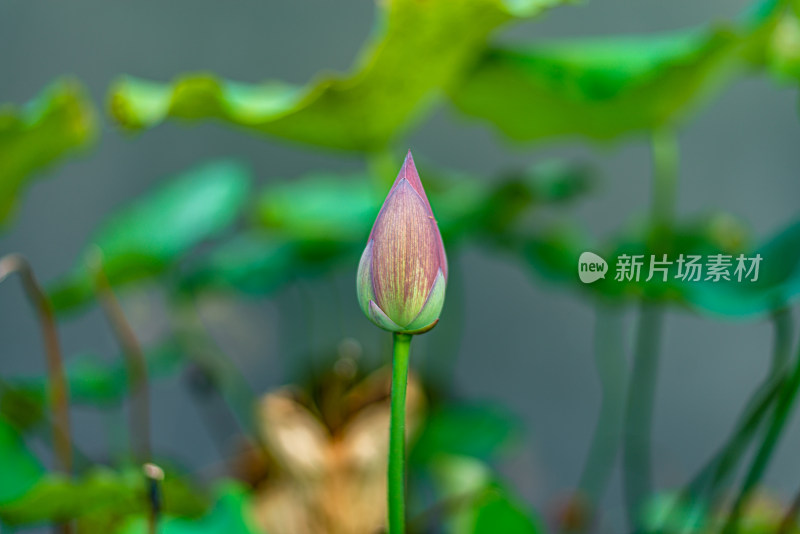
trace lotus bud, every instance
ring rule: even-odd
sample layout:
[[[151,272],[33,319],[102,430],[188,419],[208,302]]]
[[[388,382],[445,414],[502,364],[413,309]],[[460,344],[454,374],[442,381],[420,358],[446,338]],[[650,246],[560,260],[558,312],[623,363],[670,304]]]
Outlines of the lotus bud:
[[[360,306],[369,319],[385,330],[407,334],[418,334],[428,331],[437,324],[444,301],[448,269],[442,238],[412,157],[409,151],[401,169],[378,214],[359,264],[357,279],[357,292]]]

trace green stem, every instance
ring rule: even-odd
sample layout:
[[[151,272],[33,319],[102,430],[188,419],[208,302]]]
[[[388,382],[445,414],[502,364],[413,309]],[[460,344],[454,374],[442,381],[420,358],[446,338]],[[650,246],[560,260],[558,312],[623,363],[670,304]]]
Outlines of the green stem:
[[[740,518],[746,504],[752,493],[762,478],[785,427],[794,406],[797,395],[800,390],[800,354],[798,354],[794,368],[779,392],[774,413],[763,439],[752,461],[730,513],[723,532],[727,534],[737,532]]]
[[[149,461],[151,454],[151,428],[149,382],[146,358],[132,326],[128,320],[122,307],[114,292],[103,266],[101,253],[98,252],[90,261],[90,268],[93,272],[95,289],[101,308],[122,351],[128,376],[131,397],[129,431],[134,456],[139,463]]]
[[[55,316],[51,303],[39,282],[26,258],[18,254],[10,254],[0,259],[0,282],[13,272],[19,274],[25,292],[38,316],[44,341],[48,378],[48,398],[52,415],[52,428],[55,456],[62,471],[67,474],[71,474],[73,456],[70,432],[69,402],[68,384],[64,368]]]
[[[654,132],[652,139],[652,153],[654,173],[652,203],[652,215],[654,222],[658,225],[670,226],[674,215],[677,198],[677,181],[679,161],[679,149],[677,139],[673,131],[668,129]]]
[[[19,254],[10,254],[0,258],[0,282],[10,274],[15,272],[19,274],[25,292],[38,316],[44,342],[48,379],[48,397],[52,414],[52,431],[54,454],[60,468],[68,477],[71,473],[73,466],[73,455],[69,409],[69,389],[64,367],[55,315],[51,302],[35,275],[31,266],[25,257]],[[69,534],[73,531],[71,523],[67,522],[55,526],[55,532],[62,534]]]
[[[652,417],[655,401],[655,393],[658,371],[659,351],[663,319],[663,312],[658,306],[643,303],[640,315],[632,370],[630,375],[625,420],[625,435],[623,451],[623,473],[624,493],[629,524],[635,528],[643,505],[652,488],[651,457],[651,441]]]
[[[783,308],[773,314],[773,323],[775,331],[772,363],[767,378],[751,396],[744,409],[731,435],[722,447],[682,491],[679,504],[699,508],[716,502],[722,491],[728,487],[728,482],[760,426],[771,412],[777,398],[786,381],[787,370],[786,365],[791,348],[792,333],[791,314],[787,308]],[[670,514],[676,514],[681,507],[676,505]]]
[[[589,451],[579,485],[578,497],[586,500],[592,516],[604,494],[613,471],[622,433],[623,415],[625,411],[625,387],[624,378],[627,374],[623,337],[622,318],[617,310],[598,302],[595,308],[595,323],[594,342],[596,365],[602,391],[602,398],[600,412]]]
[[[406,394],[409,364],[409,356],[411,335],[395,333],[393,337],[393,365],[391,396],[391,412],[388,473],[388,534],[405,534],[405,422]]]

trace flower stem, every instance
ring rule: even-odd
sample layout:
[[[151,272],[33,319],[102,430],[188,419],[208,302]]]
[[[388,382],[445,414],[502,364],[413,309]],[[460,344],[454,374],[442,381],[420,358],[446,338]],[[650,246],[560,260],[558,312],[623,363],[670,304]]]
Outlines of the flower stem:
[[[637,525],[641,508],[652,489],[651,454],[651,431],[658,369],[660,340],[663,323],[663,310],[655,305],[645,303],[642,306],[639,320],[633,365],[630,375],[625,420],[625,437],[623,451],[623,472],[624,492],[629,523],[634,529]]]
[[[795,403],[800,387],[800,354],[797,355],[793,370],[782,386],[777,399],[774,413],[764,437],[753,459],[740,490],[729,515],[727,523],[723,529],[723,533],[733,533],[737,531],[741,515],[753,491],[761,480],[772,457],[775,448],[785,428]]]
[[[44,340],[48,377],[48,396],[52,415],[52,431],[54,443],[55,456],[62,471],[68,474],[72,471],[72,448],[70,434],[69,401],[68,385],[64,369],[59,340],[52,304],[36,278],[30,265],[24,257],[18,254],[10,254],[0,259],[0,282],[14,271],[20,275],[23,287],[38,316]]]
[[[623,424],[623,415],[625,411],[625,387],[624,378],[627,373],[622,318],[619,310],[598,301],[595,308],[595,321],[594,344],[596,366],[602,390],[602,397],[600,411],[590,448],[579,484],[578,498],[585,499],[588,506],[589,522],[591,522],[610,480],[618,453]],[[587,523],[577,530],[582,531],[590,528]]]
[[[10,254],[0,258],[0,282],[10,274],[15,272],[20,275],[24,291],[37,313],[44,341],[48,378],[48,397],[52,414],[52,432],[55,458],[61,470],[69,476],[72,470],[73,454],[71,439],[69,408],[69,393],[68,384],[64,368],[55,316],[52,305],[26,258],[19,254]],[[67,522],[55,526],[55,532],[62,534],[71,534],[73,530],[71,523]]]
[[[393,338],[393,368],[391,394],[391,412],[389,454],[388,477],[388,534],[405,534],[405,412],[411,336],[407,334],[394,333]]]
[[[117,341],[124,355],[127,369],[131,397],[130,430],[130,438],[135,443],[134,452],[138,461],[145,462],[149,460],[151,455],[150,421],[150,405],[146,358],[133,330],[115,294],[102,265],[102,259],[98,250],[98,255],[93,259],[91,267],[94,275],[95,289],[102,309]]]

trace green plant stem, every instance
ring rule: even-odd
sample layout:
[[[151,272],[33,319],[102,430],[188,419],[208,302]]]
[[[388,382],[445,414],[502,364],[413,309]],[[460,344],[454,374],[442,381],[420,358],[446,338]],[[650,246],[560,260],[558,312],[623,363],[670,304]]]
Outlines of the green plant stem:
[[[0,282],[12,273],[19,273],[24,291],[38,316],[44,342],[48,379],[48,396],[52,418],[52,435],[55,458],[60,469],[68,475],[72,473],[73,453],[71,438],[69,407],[69,389],[63,363],[57,326],[52,305],[26,258],[19,254],[10,254],[0,258]],[[56,525],[56,530],[64,534],[72,533],[72,526],[68,523]]]
[[[394,333],[393,338],[393,350],[391,400],[391,413],[389,451],[388,480],[388,534],[405,534],[405,417],[410,345],[412,336],[405,334]]]
[[[767,415],[771,412],[774,402],[785,382],[787,371],[783,369],[780,373],[767,379],[751,396],[730,437],[721,449],[692,480],[683,491],[678,503],[698,507],[715,502],[731,476],[756,432]],[[680,510],[680,506],[675,506],[671,513],[675,514]],[[692,513],[685,516],[691,517]]]
[[[791,346],[793,334],[791,309],[787,307],[782,307],[772,313],[772,321],[774,329],[774,340],[772,361],[769,373],[770,378],[776,376],[786,367],[791,355]]]
[[[144,353],[119,301],[114,292],[102,266],[102,259],[99,255],[94,258],[91,266],[94,276],[95,290],[102,309],[125,358],[131,396],[130,421],[130,439],[134,443],[133,450],[137,461],[144,462],[149,461],[151,454],[151,423],[147,363]]]
[[[641,306],[632,366],[629,380],[625,419],[625,435],[623,445],[623,490],[629,524],[633,529],[637,527],[641,508],[652,490],[651,447],[652,413],[654,408],[663,318],[663,311],[658,305],[644,302]],[[649,246],[653,252],[665,249],[670,243],[677,198],[677,186],[679,166],[679,148],[677,138],[673,130],[667,128],[654,131],[651,140],[653,174],[651,216],[652,234]]]
[[[774,412],[764,437],[752,461],[722,532],[729,534],[737,532],[740,518],[745,506],[753,491],[761,480],[772,457],[775,448],[786,426],[800,388],[800,354],[798,354],[792,371],[779,391]]]
[[[625,418],[625,436],[623,446],[623,487],[629,524],[633,529],[637,526],[641,508],[652,489],[651,456],[651,441],[652,415],[654,407],[659,358],[659,351],[663,322],[663,311],[655,305],[644,303],[641,308],[628,390]]]
[[[783,385],[786,373],[786,364],[790,356],[792,335],[791,315],[788,310],[783,309],[773,314],[774,336],[774,343],[771,367],[765,381],[756,391],[746,407],[732,438],[721,453],[719,461],[713,471],[713,475],[710,479],[711,502],[715,499],[721,487],[741,458],[744,451],[764,418],[769,412]]]
[[[585,499],[590,508],[589,513],[591,518],[597,509],[613,472],[623,428],[623,417],[625,410],[625,385],[624,378],[627,374],[623,336],[622,319],[617,309],[597,303],[595,311],[594,346],[596,365],[602,391],[601,408],[591,444],[579,485],[578,498]]]
[[[659,225],[670,226],[674,217],[677,195],[677,181],[679,162],[679,149],[676,135],[672,130],[667,129],[654,132],[652,138],[652,153],[654,174],[652,202],[652,216],[655,223]]]

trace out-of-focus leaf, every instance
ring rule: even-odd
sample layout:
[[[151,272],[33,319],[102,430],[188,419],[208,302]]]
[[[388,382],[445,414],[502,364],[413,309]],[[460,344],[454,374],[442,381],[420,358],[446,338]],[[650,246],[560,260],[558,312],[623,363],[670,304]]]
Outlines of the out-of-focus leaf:
[[[208,253],[189,263],[181,277],[180,290],[194,292],[202,290],[234,290],[248,294],[268,294],[299,276],[300,261],[296,253],[296,246],[287,242],[271,239],[265,236],[245,234],[224,242]]]
[[[475,516],[474,525],[470,532],[474,534],[492,534],[501,532],[508,534],[537,534],[546,532],[543,526],[533,513],[526,509],[522,502],[512,497],[505,491],[498,487],[487,491],[476,503],[474,512]]]
[[[698,506],[694,503],[682,503],[678,494],[672,493],[664,493],[653,496],[646,504],[642,515],[642,532],[662,532],[666,533],[677,532],[700,533],[705,532],[709,521],[707,508]]]
[[[112,362],[103,364],[99,357],[88,355],[71,359],[66,368],[71,403],[98,406],[116,405],[124,399],[128,392],[128,374],[124,361],[121,357]],[[0,384],[0,416],[4,417],[17,428],[23,431],[41,422],[45,414],[47,385],[44,376],[34,378],[17,378],[9,379]],[[167,344],[146,352],[148,375],[151,379],[171,374],[179,370],[184,359],[174,346]]]
[[[300,142],[346,150],[377,150],[387,145],[441,89],[453,83],[485,45],[486,38],[495,28],[515,18],[532,16],[547,8],[560,4],[564,0],[475,0],[470,2],[446,0],[396,0],[378,4],[387,10],[382,14],[379,35],[361,55],[361,59],[350,75],[327,77],[304,87],[273,81],[254,86],[222,80],[210,74],[185,75],[167,85],[126,77],[117,82],[111,92],[111,112],[120,124],[129,129],[150,128],[171,117],[186,119],[215,119]]]
[[[190,519],[171,517],[164,518],[159,524],[159,534],[263,534],[256,526],[250,514],[249,496],[244,488],[231,483],[220,488],[218,499],[212,510],[206,515],[196,519]],[[144,534],[148,533],[147,521],[143,516],[127,523],[124,527],[118,530],[118,534]]]
[[[624,135],[657,129],[678,122],[691,108],[743,66],[752,41],[765,38],[760,30],[736,30],[720,28],[701,32],[682,32],[661,36],[592,39],[588,41],[545,43],[529,46],[509,46],[489,49],[462,83],[452,87],[450,93],[455,106],[465,113],[491,122],[508,137],[517,140],[533,140],[565,136],[580,136],[595,140],[611,140]]]
[[[577,229],[566,229],[557,228],[523,239],[519,246],[519,252],[535,270],[549,280],[611,299],[644,299],[686,305],[687,293],[693,285],[701,282],[676,280],[678,258],[680,254],[689,255],[731,254],[744,250],[746,238],[744,230],[737,221],[726,215],[715,215],[686,223],[663,235],[661,229],[646,226],[637,226],[606,243],[599,243]],[[605,277],[590,284],[581,283],[578,276],[578,259],[583,251],[594,252],[607,261],[609,269]],[[642,256],[642,266],[637,280],[615,280],[617,262],[622,255]],[[660,260],[663,254],[673,263],[669,265],[666,282],[661,273],[655,271],[652,279],[648,280],[650,274],[648,270],[651,254]]]
[[[186,172],[153,194],[139,201],[115,216],[102,226],[90,241],[90,245],[70,274],[54,283],[50,288],[50,294],[55,308],[59,311],[69,310],[87,302],[93,298],[92,274],[87,266],[87,257],[99,250],[102,254],[103,269],[112,285],[120,285],[158,275],[170,267],[184,254],[197,244],[219,234],[236,220],[248,198],[250,186],[249,171],[240,164],[230,161],[217,161]]]
[[[761,257],[758,280],[754,282],[747,278],[740,281],[734,276],[728,281],[710,282],[687,284],[686,298],[693,307],[702,311],[725,316],[744,317],[765,314],[790,304],[800,296],[800,221],[796,221],[766,242],[744,254],[745,258]],[[731,259],[736,266],[736,255]]]
[[[235,237],[187,263],[181,275],[181,289],[191,291],[209,290],[236,290],[251,294],[267,294],[300,276],[313,275],[333,265],[356,262],[385,196],[366,176],[311,175],[291,182],[267,185],[256,206],[256,222],[267,232],[245,234]],[[449,246],[461,237],[481,235],[496,241],[511,223],[535,206],[561,203],[577,197],[591,186],[591,176],[587,169],[551,161],[506,176],[493,183],[460,173],[433,171],[426,173],[425,185],[434,208],[440,228]]]
[[[411,462],[421,464],[441,455],[454,456],[463,456],[488,459],[521,435],[522,431],[522,424],[515,416],[499,406],[480,404],[473,405],[450,405],[441,407],[433,411],[426,420],[425,426],[412,451]]]
[[[257,208],[257,215],[260,225],[271,230],[275,230],[292,240],[316,242],[360,242],[364,240],[382,203],[385,192],[379,191],[366,175],[357,175],[350,177],[331,175],[311,175],[300,180],[267,186],[261,195]]]
[[[792,12],[787,12],[777,25],[770,39],[766,61],[771,71],[780,79],[786,81],[800,81],[800,16]]]
[[[32,178],[64,157],[84,149],[93,142],[97,130],[94,110],[87,98],[82,87],[75,81],[64,80],[52,84],[33,100],[20,108],[9,104],[0,105],[0,225],[8,221],[13,212],[22,191]]]
[[[7,503],[15,501],[28,492],[44,474],[44,469],[36,458],[26,447],[22,438],[14,427],[2,418],[0,418],[0,474],[0,509]]]
[[[72,480],[62,475],[50,474],[43,476],[23,494],[16,495],[14,499],[0,502],[0,519],[11,525],[22,525],[46,522],[57,522],[77,518],[94,524],[103,523],[110,525],[131,514],[142,513],[148,508],[147,494],[144,477],[138,469],[130,469],[120,473],[100,468],[92,471],[80,479]],[[165,513],[195,516],[202,514],[207,506],[205,498],[196,494],[181,478],[170,474],[162,483],[163,500]]]
[[[499,483],[489,467],[483,462],[472,458],[457,456],[438,456],[432,465],[432,472],[439,498],[459,503],[445,519],[447,526],[447,532],[454,534],[486,534],[490,533],[529,534],[544,532],[544,527],[535,514],[524,506],[523,501],[514,496],[512,492]]]

